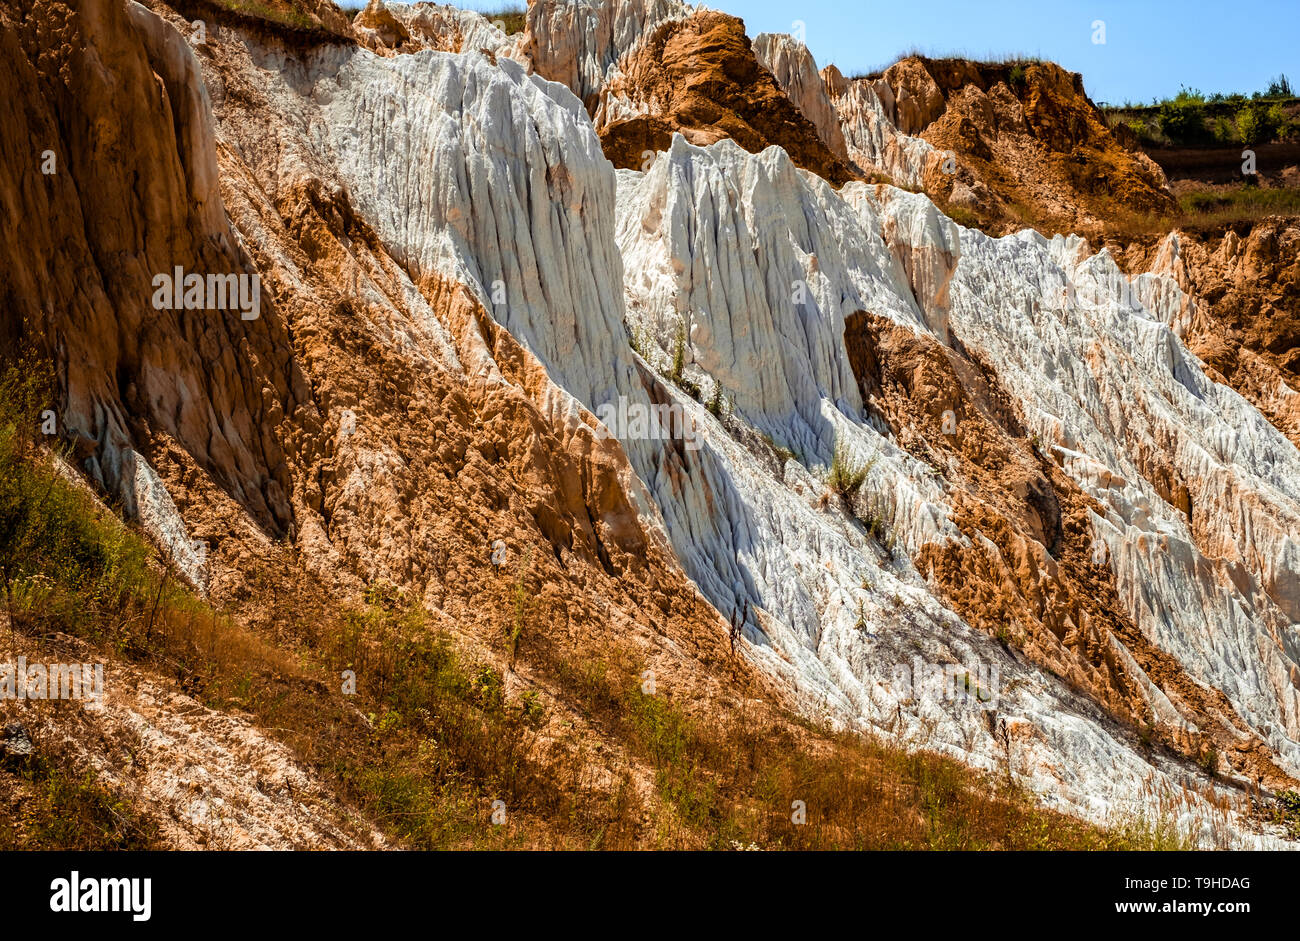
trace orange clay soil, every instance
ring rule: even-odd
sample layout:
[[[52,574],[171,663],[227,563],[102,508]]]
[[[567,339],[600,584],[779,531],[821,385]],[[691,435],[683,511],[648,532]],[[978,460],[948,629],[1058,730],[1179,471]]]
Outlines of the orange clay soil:
[[[1161,169],[1132,143],[1127,148],[1108,128],[1104,116],[1085,94],[1081,77],[1052,63],[986,64],[957,59],[910,57],[892,65],[883,76],[897,94],[899,129],[956,155],[956,173],[945,173],[940,165],[927,172],[923,188],[943,207],[953,205],[966,212],[964,219],[998,235],[1029,224],[1048,232],[1100,232],[1116,211],[1132,214],[1170,213],[1176,208]]]
[[[837,186],[855,177],[851,169],[823,144],[812,124],[779,88],[774,77],[758,63],[741,19],[720,13],[702,12],[681,21],[666,23],[621,63],[622,72],[602,91],[603,96],[619,95],[646,109],[646,114],[612,121],[599,130],[605,154],[617,167],[641,169],[643,152],[666,150],[674,132],[680,132],[692,143],[704,146],[727,136],[752,153],[773,145],[781,145],[798,166],[813,171]]]

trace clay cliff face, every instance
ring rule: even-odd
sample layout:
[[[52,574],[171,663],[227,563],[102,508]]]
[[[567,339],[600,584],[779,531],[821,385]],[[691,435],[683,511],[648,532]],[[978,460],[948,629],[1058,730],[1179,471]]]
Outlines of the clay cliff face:
[[[1264,640],[1291,618],[1291,571],[1294,495],[1253,516],[1254,536],[1230,522],[1276,483],[1271,461],[1295,462],[1293,448],[1229,390],[1197,379],[1195,361],[1162,325],[1186,300],[1169,280],[1149,276],[1126,288],[1115,264],[1077,238],[1046,240],[1033,233],[997,240],[952,224],[922,195],[850,183],[838,197],[816,181],[721,141],[701,152],[680,141],[645,174],[621,173],[628,208],[619,232],[627,267],[628,321],[652,360],[666,369],[685,324],[685,377],[708,397],[717,386],[742,420],[800,457],[779,475],[791,493],[764,493],[758,469],[729,471],[756,506],[752,520],[799,519],[709,556],[757,552],[749,571],[801,573],[758,585],[768,638],[786,655],[799,652],[798,682],[815,688],[820,668],[855,665],[832,682],[862,715],[889,708],[891,691],[879,681],[896,639],[955,644],[958,634],[909,605],[907,623],[894,623],[887,600],[894,585],[851,537],[841,557],[833,519],[799,518],[797,497],[806,485],[794,464],[829,466],[833,450],[849,446],[874,468],[852,511],[869,535],[910,556],[925,585],[965,618],[1105,705],[1112,715],[1146,729],[1183,755],[1222,754],[1239,773],[1281,783],[1295,774],[1272,750],[1285,745],[1296,716],[1291,643]],[[1001,705],[1017,715],[1018,749],[1063,749],[1037,766],[1083,775],[1106,746],[1048,732],[1043,699]],[[1231,666],[1211,653],[1223,631],[1255,631],[1268,680],[1254,692],[1236,686]],[[1226,433],[1230,426],[1268,454],[1245,481],[1225,453],[1204,453],[1195,442]],[[1240,589],[1255,613],[1245,620],[1214,598],[1234,581],[1240,558],[1261,582]],[[1095,797],[1120,780],[1066,778],[1054,785],[1058,794],[1076,787]],[[864,335],[860,310],[888,320],[893,330]],[[1261,700],[1274,700],[1272,721],[1250,728]],[[1226,691],[1233,705],[1195,692],[1202,685]],[[805,573],[805,551],[828,562]],[[993,647],[973,648],[1010,670]],[[880,634],[860,635],[861,614]],[[794,272],[792,295],[777,272]]]
[[[132,441],[137,426],[171,434],[266,526],[279,533],[291,528],[288,471],[276,435],[280,422],[293,418],[304,390],[285,352],[286,334],[272,295],[263,295],[257,320],[244,320],[244,309],[155,309],[155,277],[176,270],[203,275],[252,274],[255,270],[229,227],[220,193],[210,108],[193,53],[183,39],[144,8],[106,1],[75,5],[6,4],[3,8],[4,78],[8,113],[2,154],[7,201],[16,227],[1,249],[9,271],[2,290],[10,327],[24,322],[58,358],[62,383],[61,435],[75,446],[88,471],[135,513],[137,482],[149,473],[136,465]]]
[[[831,102],[825,82],[817,69],[815,61],[806,46],[783,34],[761,34],[753,40],[753,49],[758,62],[771,73],[791,101],[814,126],[818,135],[834,156],[848,165],[851,161],[836,110]]]
[[[1180,231],[1162,238],[1133,239],[1113,245],[1116,256],[1129,272],[1153,271],[1171,276],[1190,297],[1171,324],[1220,380],[1238,391],[1294,443],[1300,446],[1300,324],[1300,220],[1278,217],[1251,224],[1238,224],[1216,232]]]
[[[1295,335],[1294,221],[1280,218],[1208,232],[1179,232],[1176,237],[1118,235],[1134,220],[1174,216],[1174,203],[1159,167],[1132,142],[1113,135],[1084,92],[1081,78],[1046,62],[994,66],[955,60],[903,59],[875,78],[845,79],[832,64],[820,72],[835,118],[829,121],[820,95],[808,85],[811,58],[803,46],[788,37],[761,37],[758,44],[781,85],[813,121],[830,146],[841,129],[849,159],[863,173],[879,172],[898,184],[923,191],[961,221],[995,234],[1026,226],[1045,232],[1084,231],[1103,239],[1130,276],[1152,271],[1172,276],[1187,296],[1170,323],[1217,377],[1243,395],[1292,441],[1297,441]]]
[[[564,84],[579,98],[590,113],[594,113],[600,94],[612,70],[622,57],[629,54],[663,24],[684,19],[691,14],[693,8],[679,0],[541,0],[527,5],[527,39],[524,51],[538,73],[547,79]]]
[[[526,52],[522,49],[523,37],[513,39],[478,13],[434,3],[389,4],[379,0],[372,0],[352,22],[352,29],[359,42],[378,54],[410,53],[425,49],[453,52],[484,50],[526,59]]]
[[[1292,778],[1270,758],[1267,744],[1240,719],[1223,695],[1203,688],[1176,658],[1151,642],[1126,610],[1113,575],[1095,550],[1090,519],[1105,509],[1030,441],[1015,398],[1000,387],[996,374],[981,360],[967,358],[889,322],[863,313],[846,320],[845,342],[864,394],[906,448],[919,458],[947,464],[946,478],[954,487],[954,522],[970,540],[925,545],[916,564],[964,618],[1012,644],[1035,663],[1089,694],[1119,720],[1137,727],[1194,761],[1213,751],[1235,769],[1272,787],[1288,787]]]
[[[855,175],[820,137],[816,128],[782,90],[770,72],[759,63],[741,20],[722,14],[705,12],[660,26],[618,66],[618,70],[604,85],[594,119],[607,155],[617,167],[642,168],[645,153],[666,150],[675,132],[702,146],[727,137],[754,153],[774,144],[782,146],[796,163],[839,185]]]
[[[1125,149],[1109,130],[1103,117],[1085,94],[1081,77],[1050,63],[1030,62],[1014,65],[993,65],[912,57],[897,62],[877,78],[845,79],[831,66],[823,74],[838,111],[850,154],[865,168],[877,168],[901,184],[921,188],[942,205],[967,214],[963,218],[997,233],[1030,224],[1045,231],[1096,231],[1117,213],[1160,213],[1174,208],[1160,168],[1142,153]]]
[[[298,124],[301,102],[286,88],[268,89],[258,67],[294,51],[293,41],[214,30],[196,55],[182,35],[188,24],[175,11],[108,3],[42,12],[4,7],[5,78],[11,109],[3,153],[21,228],[2,248],[16,275],[5,282],[6,336],[28,335],[51,345],[66,392],[59,409],[60,435],[80,448],[81,463],[159,543],[164,555],[218,604],[238,607],[259,596],[251,573],[288,564],[301,566],[339,600],[354,600],[372,583],[401,586],[471,642],[494,647],[507,612],[499,598],[486,610],[495,547],[508,570],[523,579],[557,646],[646,646],[646,662],[690,704],[723,672],[740,680],[734,689],[757,689],[751,670],[726,658],[726,625],[686,579],[657,531],[653,513],[622,450],[466,288],[385,244],[358,211],[336,166],[346,166],[343,148],[316,151]],[[251,746],[240,741],[199,751],[176,745],[177,774],[206,775],[211,786],[185,795],[185,805],[227,801],[227,816],[164,832],[168,846],[375,846],[375,835],[340,832],[323,802],[314,825],[273,800],[244,800],[248,778],[229,766]],[[189,271],[250,271],[262,278],[259,319],[221,311],[154,310],[151,278],[178,265]],[[206,721],[178,718],[190,705],[143,676],[145,692],[118,690],[96,736],[133,708],[187,742]],[[478,99],[462,85],[467,107],[484,106],[498,134],[514,125],[492,109],[514,100],[507,78],[479,55],[458,78],[495,83],[495,94]],[[167,815],[175,784],[159,757],[148,780],[119,769],[119,780],[147,812]],[[263,765],[312,794],[325,787],[253,730],[239,730],[267,752]],[[369,53],[328,43],[306,67],[324,72]],[[561,199],[567,190],[559,163],[536,167],[539,188]],[[42,178],[39,153],[15,144],[48,141],[59,171]],[[118,123],[95,121],[95,109],[111,107]],[[459,146],[446,158],[467,165],[474,157]],[[450,113],[451,100],[432,93],[425,100]],[[287,538],[295,549],[290,564],[274,540]]]

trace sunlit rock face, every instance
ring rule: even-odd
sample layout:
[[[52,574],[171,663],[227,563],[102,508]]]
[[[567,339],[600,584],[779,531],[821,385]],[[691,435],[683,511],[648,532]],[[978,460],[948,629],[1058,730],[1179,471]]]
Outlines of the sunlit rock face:
[[[525,59],[522,34],[508,37],[499,26],[477,12],[437,3],[422,3],[406,4],[372,0],[353,20],[352,29],[362,44],[380,54],[408,53],[426,49],[455,52],[487,50],[495,54],[509,55],[517,59]]]
[[[827,85],[818,71],[815,61],[806,46],[785,34],[771,34],[763,33],[754,39],[753,46],[755,54],[761,64],[770,71],[791,100],[815,126],[820,137],[834,155],[847,162],[850,158],[840,124],[839,116],[827,92]]]
[[[542,76],[565,85],[585,103],[594,102],[612,68],[646,36],[663,23],[688,16],[694,8],[677,0],[540,0],[528,6],[529,51],[536,71]]]
[[[846,320],[866,310],[939,347],[979,356],[1015,399],[1026,428],[1083,493],[1097,501],[1096,537],[1128,616],[1190,676],[1223,689],[1243,724],[1290,768],[1296,706],[1283,681],[1296,654],[1283,643],[1260,643],[1289,624],[1287,531],[1297,457],[1229,391],[1209,383],[1153,310],[1137,306],[1146,294],[1178,300],[1168,285],[1143,282],[1127,295],[1107,263],[1076,240],[990,239],[954,225],[923,196],[856,183],[839,190],[794,166],[778,147],[752,155],[726,140],[702,149],[679,139],[646,172],[613,170],[603,158],[586,112],[572,93],[501,59],[431,52],[389,58],[325,49],[300,78],[272,91],[286,110],[324,129],[311,146],[337,169],[353,201],[416,284],[437,277],[462,281],[574,399],[554,407],[675,404],[692,423],[692,446],[631,433],[622,442],[643,486],[644,511],[704,593],[726,615],[746,611],[749,655],[792,685],[807,710],[843,722],[920,737],[987,768],[1003,761],[1009,740],[1014,768],[1048,799],[1100,818],[1140,795],[1148,778],[1169,786],[1197,776],[1191,765],[1145,755],[1108,711],[970,625],[912,562],[925,547],[976,541],[955,519],[956,492],[942,464],[919,459],[865,397],[845,342]],[[931,662],[996,664],[1003,680],[996,717],[914,700],[898,685],[896,667],[918,655]],[[1233,455],[1251,455],[1230,488],[1196,481],[1194,471],[1214,479],[1192,439],[1227,423],[1254,430]],[[874,533],[826,494],[825,474],[837,445],[871,464],[855,507],[881,521]],[[1192,523],[1176,507],[1181,489],[1156,484],[1147,442],[1181,438],[1166,475],[1191,495]],[[1142,695],[1157,720],[1180,726],[1195,722],[1152,680]],[[1091,300],[1051,327],[1048,300],[1071,287]],[[1197,506],[1210,510],[1226,516],[1214,546],[1197,534]],[[1249,664],[1249,681],[1225,676],[1232,661]],[[1227,539],[1241,557],[1233,566],[1220,557]]]
[[[149,9],[134,3],[91,2],[73,5],[55,4],[32,17],[1,9],[5,96],[28,104],[8,112],[1,155],[3,195],[13,227],[0,249],[8,273],[0,290],[9,324],[25,324],[49,343],[60,372],[64,400],[57,432],[74,446],[75,461],[133,516],[149,503],[130,425],[140,419],[178,440],[271,531],[283,533],[291,526],[287,478],[273,429],[300,393],[285,365],[283,325],[268,302],[250,319],[224,296],[217,309],[207,295],[159,297],[156,278],[194,275],[249,276],[254,270],[229,228],[220,194],[210,104],[191,45]],[[161,524],[153,529],[163,545],[178,547],[183,564],[189,543],[174,526]],[[51,173],[33,176],[32,148],[52,155]]]
[[[1117,262],[1128,271],[1167,275],[1172,282],[1183,292],[1181,303],[1160,305],[1169,325],[1218,377],[1238,391],[1294,443],[1300,446],[1300,327],[1300,226],[1294,218],[1273,217],[1258,221],[1243,235],[1230,228],[1218,234],[1179,231],[1118,247]]]
[[[1243,719],[1295,769],[1297,760],[1296,619],[1296,587],[1300,582],[1296,535],[1300,520],[1300,459],[1294,446],[1233,390],[1210,381],[1167,324],[1182,303],[1178,290],[1145,275],[1131,287],[1106,254],[1092,255],[1080,239],[1045,239],[1031,232],[997,240],[967,231],[963,236],[963,257],[951,289],[953,330],[968,345],[984,350],[1056,462],[1106,510],[1094,523],[1128,611],[1146,635],[1175,656],[1198,681],[1225,693]]]
[[[1211,382],[1163,322],[1186,303],[1174,284],[1148,275],[1129,285],[1105,255],[1093,255],[1079,239],[1045,240],[1031,233],[995,240],[945,221],[924,196],[850,184],[839,196],[802,175],[788,177],[785,187],[762,182],[764,157],[748,158],[719,143],[688,162],[681,144],[646,175],[627,174],[621,193],[620,244],[624,247],[631,327],[646,330],[667,360],[674,319],[693,322],[689,360],[734,396],[735,411],[767,433],[799,441],[807,419],[777,423],[775,415],[798,414],[799,384],[770,376],[792,350],[800,366],[787,369],[851,415],[860,402],[838,397],[836,357],[817,353],[818,327],[842,336],[845,312],[863,308],[931,333],[940,344],[957,343],[986,362],[1014,398],[1028,428],[1055,463],[1105,510],[1093,519],[1098,557],[1111,568],[1124,614],[1198,683],[1224,691],[1244,728],[1237,737],[1266,741],[1282,774],[1294,774],[1296,726],[1294,611],[1297,455],[1290,443],[1231,390]],[[810,219],[810,231],[837,233],[836,244],[860,247],[860,257],[848,261],[804,232],[781,233],[799,247],[793,258],[776,251],[765,200],[793,191],[802,195],[801,209],[782,218]],[[785,301],[772,269],[827,282],[830,316],[808,318],[805,307]],[[907,522],[925,514],[895,512],[898,536],[915,551],[934,533]],[[768,269],[746,270],[733,251],[748,242]],[[860,229],[827,218],[839,204],[857,209]],[[771,351],[762,368],[745,360],[750,343]],[[866,274],[887,276],[873,294],[860,286]],[[747,336],[773,318],[766,343]],[[919,485],[914,477],[893,481],[898,493]],[[718,164],[738,164],[728,186]],[[1251,663],[1242,674],[1229,665],[1236,657]],[[768,285],[769,298],[755,297],[754,284]],[[1197,723],[1189,708],[1174,723]],[[1151,708],[1168,697],[1155,690]],[[720,291],[730,284],[736,301]]]
[[[563,468],[580,482],[547,498],[575,532],[572,552],[600,556],[611,591],[638,554],[669,562],[649,571],[679,595],[693,582],[722,618],[743,621],[742,654],[781,683],[806,716],[880,733],[1016,776],[1050,803],[1100,820],[1161,804],[1186,783],[1182,823],[1200,836],[1217,824],[1250,843],[1238,817],[1218,818],[1206,797],[1222,788],[1194,763],[1198,748],[1214,742],[1226,772],[1279,785],[1300,773],[1296,622],[1300,617],[1300,454],[1245,399],[1211,380],[1178,336],[1189,307],[1176,278],[1159,273],[1130,280],[1081,240],[1021,233],[996,240],[955,224],[924,195],[853,181],[837,189],[773,146],[753,154],[727,139],[696,147],[679,135],[642,170],[613,169],[584,105],[636,38],[685,8],[647,4],[534,4],[525,55],[513,58],[474,20],[455,21],[479,48],[325,45],[297,52],[243,37],[202,61],[210,105],[196,95],[197,66],[149,16],[134,12],[160,74],[181,92],[170,99],[186,130],[165,155],[179,202],[201,220],[211,216],[211,167],[194,148],[222,153],[231,231],[299,312],[293,343],[318,391],[321,414],[298,411],[298,425],[334,423],[332,394],[349,380],[319,329],[362,312],[373,355],[400,372],[365,377],[413,410],[383,412],[384,426],[336,443],[328,468],[293,454],[299,544],[320,561],[414,582],[418,554],[391,533],[450,538],[419,500],[408,469],[426,449],[448,467],[470,460],[473,418],[507,395],[525,395],[575,459]],[[888,162],[903,183],[931,156],[898,129],[918,124],[931,104],[920,86],[892,103],[882,88],[826,78],[847,152]],[[833,149],[835,138],[799,50],[768,40],[761,53]],[[973,703],[920,694],[904,677],[921,665],[955,666],[997,681]],[[136,482],[165,529],[178,514],[154,474],[142,470]],[[416,13],[375,11],[370,29],[415,37]],[[434,409],[455,382],[476,389],[475,407]],[[227,422],[234,468],[258,433]],[[531,426],[522,419],[492,441],[499,459]],[[457,419],[457,450],[421,427]],[[1147,750],[1134,730],[1142,722],[1170,749]],[[835,485],[834,466],[862,469],[860,480]],[[294,400],[286,378],[267,398]],[[273,454],[249,459],[256,469],[280,465]]]
[[[838,118],[849,156],[863,171],[876,170],[885,174],[898,186],[921,188],[928,170],[933,170],[943,163],[944,155],[923,138],[906,134],[895,124],[896,106],[893,90],[885,80],[846,79],[833,64],[820,71]]]

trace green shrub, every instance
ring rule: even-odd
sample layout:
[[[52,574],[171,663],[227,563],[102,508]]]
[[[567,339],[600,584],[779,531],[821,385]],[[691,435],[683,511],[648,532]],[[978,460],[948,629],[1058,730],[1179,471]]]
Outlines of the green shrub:
[[[855,495],[865,481],[874,463],[874,459],[862,462],[855,461],[847,447],[837,440],[831,466],[827,478],[827,483],[831,490],[841,497],[848,499]]]
[[[1290,836],[1295,839],[1300,839],[1300,793],[1293,789],[1289,789],[1278,793],[1274,810],[1274,817],[1275,821],[1285,826]]]
[[[531,690],[523,694],[518,701],[518,707],[520,718],[526,727],[535,730],[544,725],[546,714],[546,708],[537,691]]]
[[[1198,763],[1206,773],[1212,777],[1217,777],[1219,764],[1219,753],[1216,747],[1212,744],[1210,744],[1198,754],[1197,759]]]
[[[672,367],[670,378],[674,383],[681,384],[684,375],[687,332],[685,322],[679,323],[675,334]]]
[[[182,592],[179,586],[161,581],[148,564],[153,552],[145,541],[102,508],[87,492],[65,480],[53,466],[50,452],[42,449],[37,437],[41,412],[52,403],[48,393],[52,385],[38,377],[46,374],[35,359],[24,359],[0,375],[0,597],[16,627],[26,630],[60,630],[110,645],[131,653],[153,629],[151,614],[163,603],[170,605]]]
[[[1158,119],[1161,130],[1172,142],[1182,144],[1194,143],[1204,139],[1206,135],[1204,107],[1199,101],[1170,101],[1160,108]]]
[[[1125,122],[1131,131],[1141,140],[1151,139],[1151,129],[1143,119],[1134,117]]]
[[[1253,146],[1271,141],[1275,138],[1286,120],[1285,115],[1280,106],[1276,104],[1271,106],[1261,101],[1252,101],[1239,110],[1236,117],[1237,128],[1242,142],[1249,146]]]
[[[1221,144],[1230,144],[1239,141],[1236,123],[1223,116],[1214,118],[1212,133],[1215,141]]]
[[[72,770],[72,756],[47,750],[33,756],[17,775],[28,795],[19,808],[15,822],[21,827],[18,834],[11,833],[9,827],[0,827],[0,850],[59,850],[68,851],[149,850],[162,848],[157,826],[152,820],[137,813],[130,802],[100,782],[94,772],[84,769]]]
[[[718,419],[723,420],[725,413],[725,401],[722,390],[721,384],[715,381],[713,393],[706,405],[706,409]]]
[[[1267,96],[1271,98],[1288,98],[1293,97],[1294,92],[1287,76],[1283,73],[1270,82],[1267,93]]]

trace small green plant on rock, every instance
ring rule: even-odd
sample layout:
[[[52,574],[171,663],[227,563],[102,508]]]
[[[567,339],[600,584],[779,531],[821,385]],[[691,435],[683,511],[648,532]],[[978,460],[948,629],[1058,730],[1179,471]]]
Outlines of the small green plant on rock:
[[[851,499],[861,488],[875,463],[875,457],[863,462],[856,461],[846,445],[837,439],[831,465],[827,477],[827,484],[831,491],[845,499]]]
[[[681,384],[684,376],[686,345],[686,326],[683,321],[678,327],[675,335],[672,368],[670,378],[674,383]]]

